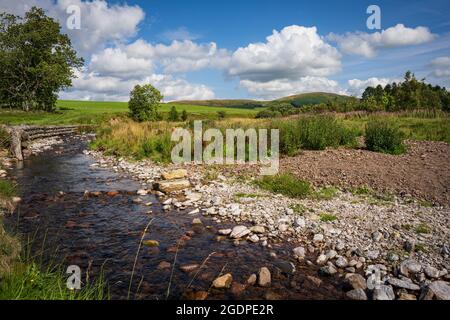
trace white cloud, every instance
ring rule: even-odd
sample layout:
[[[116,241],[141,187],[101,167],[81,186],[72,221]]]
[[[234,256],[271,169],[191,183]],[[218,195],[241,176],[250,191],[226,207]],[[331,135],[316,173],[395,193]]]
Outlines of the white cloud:
[[[104,75],[118,76],[124,78],[142,76],[151,73],[153,69],[153,65],[152,61],[148,59],[131,57],[129,56],[119,48],[108,48],[97,54],[93,54],[89,65],[89,69],[94,72]]]
[[[192,33],[185,27],[180,27],[174,30],[168,30],[162,33],[160,36],[163,40],[173,41],[176,40],[182,40],[180,41],[189,40],[196,40],[200,38],[200,35]]]
[[[58,20],[62,26],[63,32],[69,35],[75,47],[80,54],[87,59],[93,51],[103,48],[107,45],[116,42],[121,42],[137,34],[138,28],[138,24],[144,19],[145,15],[144,11],[138,6],[130,6],[126,4],[109,4],[103,0],[84,1],[80,0],[59,0],[55,1],[47,0],[3,0],[0,4],[0,11],[6,11],[18,15],[22,15],[33,6],[41,7],[52,17]],[[66,26],[66,22],[69,15],[65,11],[69,5],[76,5],[80,7],[81,11],[81,30],[69,30]]]
[[[265,82],[260,82],[249,80],[241,80],[240,85],[244,87],[249,93],[258,98],[268,100],[275,99],[286,96],[308,92],[327,92],[345,94],[345,91],[341,89],[336,81],[321,77],[317,77],[305,76],[307,77],[302,77],[296,80],[284,79],[278,79]]]
[[[378,50],[381,49],[422,44],[431,41],[437,37],[435,34],[431,33],[427,27],[419,26],[415,28],[409,28],[401,24],[396,25],[380,32],[369,33],[361,32],[349,32],[343,35],[331,33],[327,36],[328,40],[336,42],[341,51],[345,53],[359,55],[370,58],[376,56]]]
[[[181,100],[213,99],[215,97],[214,93],[209,87],[199,84],[193,84],[184,79],[176,78],[170,75],[156,74],[149,73],[148,75],[131,79],[126,79],[122,77],[103,75],[94,72],[90,72],[85,68],[84,70],[75,72],[77,77],[73,81],[73,87],[61,94],[61,98],[69,99],[80,98],[87,100],[122,101],[128,101],[129,97],[129,93],[135,85],[150,83],[161,91],[164,96],[164,101]]]
[[[232,76],[238,76],[241,80],[261,81],[271,81],[275,79],[296,79],[303,76],[326,76],[339,71],[341,67],[340,54],[335,48],[325,42],[320,35],[318,35],[316,27],[306,27],[293,25],[284,28],[279,32],[274,30],[272,35],[268,36],[265,43],[251,43],[246,47],[237,49],[233,54],[228,72]]]
[[[138,40],[128,45],[123,49],[131,57],[151,59],[158,62],[163,68],[165,73],[176,73],[192,71],[208,68],[222,69],[226,67],[230,59],[230,55],[228,51],[224,49],[219,49],[214,42],[203,44],[198,44],[189,40],[179,41],[175,40],[169,45],[159,44],[153,45],[139,38]]]
[[[401,80],[402,79],[397,79],[383,78],[371,77],[373,78],[364,79],[366,80],[354,79],[348,80],[348,89],[347,89],[350,94],[360,97],[366,88],[370,86],[375,87],[379,85],[383,86],[383,87],[390,83],[396,82],[400,82]]]
[[[430,64],[433,69],[432,75],[439,78],[444,77],[450,77],[450,57],[448,56],[444,56],[433,59]]]

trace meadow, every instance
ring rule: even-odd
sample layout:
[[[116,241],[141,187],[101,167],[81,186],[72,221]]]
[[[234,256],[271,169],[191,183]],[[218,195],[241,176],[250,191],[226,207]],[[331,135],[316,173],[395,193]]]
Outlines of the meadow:
[[[58,100],[56,111],[51,113],[45,112],[24,112],[15,110],[11,111],[8,109],[0,109],[0,124],[4,124],[17,125],[21,124],[40,125],[63,125],[72,124],[95,125],[116,117],[126,117],[129,111],[127,102],[111,102]],[[165,103],[161,105],[160,111],[164,114],[167,114],[172,106],[175,106],[178,112],[187,111],[190,118],[215,118],[218,112],[225,112],[226,117],[238,117],[247,118],[252,117],[263,108],[247,109],[243,108],[221,107],[171,103]]]

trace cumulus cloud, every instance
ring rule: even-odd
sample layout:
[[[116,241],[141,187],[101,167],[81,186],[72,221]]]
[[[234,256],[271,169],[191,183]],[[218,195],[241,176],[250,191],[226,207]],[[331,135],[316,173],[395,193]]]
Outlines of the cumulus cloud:
[[[350,94],[360,97],[366,88],[370,86],[375,87],[379,85],[383,86],[383,87],[390,83],[396,82],[400,82],[401,80],[402,79],[397,79],[383,78],[371,77],[373,78],[364,79],[366,80],[354,79],[348,80],[348,89],[347,89]]]
[[[308,92],[327,92],[345,94],[345,91],[341,89],[336,81],[321,77],[317,77],[305,76],[307,77],[302,77],[296,80],[284,79],[278,79],[265,82],[260,82],[249,80],[241,80],[240,85],[246,89],[252,95],[261,99],[268,100],[275,99],[286,96]]]
[[[42,7],[52,17],[58,20],[62,26],[63,32],[69,35],[75,47],[80,54],[88,58],[92,52],[112,43],[124,41],[137,34],[138,28],[138,24],[144,19],[145,15],[144,11],[138,6],[130,6],[126,4],[109,4],[103,0],[84,1],[80,0],[3,0],[0,4],[0,11],[4,11],[21,16],[33,6]],[[81,11],[81,30],[75,30],[67,29],[66,22],[70,15],[66,11],[70,5],[77,5]]]
[[[216,43],[213,42],[204,44],[198,44],[190,40],[179,41],[175,40],[170,45],[160,44],[152,44],[140,39],[128,45],[124,49],[130,57],[150,59],[157,61],[163,68],[165,73],[176,73],[192,71],[208,68],[224,69],[229,62],[230,55],[227,50],[218,48]]]
[[[90,72],[86,69],[76,72],[76,77],[73,81],[73,87],[61,94],[61,98],[70,99],[77,97],[87,100],[124,101],[128,101],[129,97],[129,93],[136,84],[151,84],[158,88],[164,96],[164,100],[167,101],[186,99],[192,100],[203,99],[212,99],[215,97],[214,93],[209,87],[199,84],[193,84],[184,79],[176,78],[170,75],[158,74],[149,74],[140,78],[126,79],[117,76],[103,75],[94,72]]]
[[[443,57],[438,57],[432,60],[430,64],[431,66],[434,70],[432,71],[432,75],[439,78],[444,77],[450,77],[450,57],[448,56],[441,56]]]
[[[328,40],[336,42],[340,50],[345,53],[359,55],[370,58],[376,56],[379,49],[400,47],[405,46],[422,44],[431,41],[437,37],[435,34],[431,33],[427,27],[419,26],[415,28],[409,28],[401,24],[396,25],[380,32],[369,33],[361,32],[349,32],[343,35],[331,33],[327,36]]]
[[[318,35],[316,27],[306,27],[293,25],[284,28],[279,32],[274,30],[272,34],[266,38],[266,42],[262,43],[252,43],[245,47],[238,49],[233,53],[228,71],[229,75],[233,76],[237,76],[244,80],[259,81],[271,81],[275,79],[296,79],[303,76],[326,76],[339,71],[341,67],[340,54],[335,48],[325,42],[320,35]]]
[[[169,41],[179,40],[183,41],[184,40],[196,40],[200,38],[200,35],[193,33],[192,33],[185,27],[179,27],[179,28],[172,30],[168,30],[162,33],[160,36],[161,39]]]
[[[93,72],[99,73],[103,75],[108,75],[117,76],[125,78],[131,78],[146,75],[152,72],[153,68],[153,64],[151,60],[148,59],[131,57],[119,48],[108,48],[97,54],[93,54],[88,68]]]

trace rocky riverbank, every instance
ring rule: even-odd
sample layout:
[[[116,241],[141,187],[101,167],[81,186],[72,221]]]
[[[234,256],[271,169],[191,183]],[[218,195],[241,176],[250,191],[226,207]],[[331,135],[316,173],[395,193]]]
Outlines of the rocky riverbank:
[[[242,181],[232,175],[226,177],[217,169],[213,174],[205,167],[191,165],[179,178],[188,178],[192,186],[181,191],[170,193],[152,190],[157,185],[162,173],[178,169],[172,166],[162,167],[147,161],[129,162],[124,159],[105,156],[98,152],[84,151],[98,160],[94,166],[111,168],[117,172],[123,172],[142,182],[142,188],[135,197],[137,202],[141,193],[154,192],[160,197],[165,209],[187,210],[194,223],[201,223],[201,215],[210,217],[219,225],[233,221],[235,227],[218,229],[218,237],[232,241],[237,245],[244,241],[269,248],[278,243],[290,243],[294,245],[292,255],[302,263],[319,266],[319,276],[340,277],[350,299],[450,299],[449,274],[449,237],[450,217],[448,208],[429,205],[417,200],[392,197],[381,198],[370,195],[361,195],[340,191],[330,200],[303,199],[293,199],[263,191],[247,181]],[[267,271],[262,273],[267,278]],[[188,177],[183,176],[189,171]]]

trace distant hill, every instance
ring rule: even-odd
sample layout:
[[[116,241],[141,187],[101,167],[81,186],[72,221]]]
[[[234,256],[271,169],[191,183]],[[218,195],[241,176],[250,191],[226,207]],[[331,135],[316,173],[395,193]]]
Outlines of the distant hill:
[[[354,99],[354,97],[343,95],[336,94],[332,93],[318,92],[314,92],[312,93],[305,93],[281,98],[273,101],[288,102],[297,107],[314,104],[325,103],[336,99],[339,103],[350,99]]]
[[[262,101],[246,99],[226,100],[191,100],[175,101],[172,103],[180,104],[193,105],[217,107],[237,108],[252,109],[263,107],[267,106],[274,102],[287,102],[297,107],[310,104],[326,103],[328,101],[336,99],[339,101],[344,101],[349,99],[353,99],[353,97],[331,93],[319,92],[314,92],[312,93],[306,93],[285,97],[270,101]]]
[[[178,104],[202,106],[219,107],[234,108],[253,109],[263,107],[267,104],[267,101],[261,101],[245,99],[225,99],[221,100],[218,99],[214,100],[191,100],[173,101],[172,103]]]

